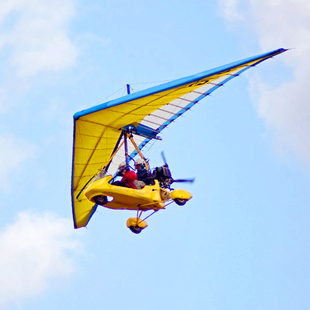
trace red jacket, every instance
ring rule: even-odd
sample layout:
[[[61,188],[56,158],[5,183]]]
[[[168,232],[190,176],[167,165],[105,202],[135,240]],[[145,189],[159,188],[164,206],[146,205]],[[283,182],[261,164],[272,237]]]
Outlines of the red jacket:
[[[133,171],[127,171],[124,175],[121,181],[122,182],[123,182],[129,186],[131,188],[136,189],[135,185],[134,184],[134,180],[137,180],[137,176],[135,172]]]

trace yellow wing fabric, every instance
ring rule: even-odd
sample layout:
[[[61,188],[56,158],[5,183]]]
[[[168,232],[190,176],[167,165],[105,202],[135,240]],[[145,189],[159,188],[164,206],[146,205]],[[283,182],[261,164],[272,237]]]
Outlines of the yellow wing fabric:
[[[121,133],[121,128],[131,125],[135,127],[139,125],[157,133],[161,131],[178,117],[184,113],[199,101],[230,80],[244,71],[262,61],[285,51],[283,48],[275,51],[250,58],[211,70],[177,80],[126,96],[74,114],[74,136],[72,178],[72,204],[74,223],[75,228],[86,226],[96,208],[93,203],[87,200],[81,191],[94,175],[107,164]],[[141,149],[150,139],[136,134],[134,139]],[[118,164],[125,159],[116,155],[111,165],[110,171],[115,172]],[[133,148],[128,151],[135,155]]]

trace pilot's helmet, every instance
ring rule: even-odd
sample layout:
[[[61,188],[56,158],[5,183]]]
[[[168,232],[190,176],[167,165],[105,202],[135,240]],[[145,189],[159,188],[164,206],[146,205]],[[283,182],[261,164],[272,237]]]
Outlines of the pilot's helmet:
[[[142,165],[141,166],[143,169],[145,167],[145,163],[143,159],[141,158],[140,158],[136,160],[135,163],[135,165],[136,169],[138,165]]]
[[[118,168],[119,172],[121,172],[125,169],[127,168],[127,163],[125,162],[123,162],[119,164]]]

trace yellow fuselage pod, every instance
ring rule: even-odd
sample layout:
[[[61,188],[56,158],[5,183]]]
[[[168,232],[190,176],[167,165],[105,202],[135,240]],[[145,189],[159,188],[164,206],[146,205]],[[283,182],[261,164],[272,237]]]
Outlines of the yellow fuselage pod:
[[[187,200],[187,201],[191,199],[192,197],[191,193],[185,190],[181,189],[176,189],[171,192],[171,198],[172,200],[177,199],[182,199]]]
[[[160,195],[160,189],[159,184],[157,180],[155,180],[155,185],[146,186],[142,189],[135,189],[113,185],[109,183],[113,176],[107,176],[94,182],[86,189],[84,193],[87,199],[93,202],[93,197],[98,196],[106,196],[109,198],[113,198],[113,200],[105,204],[104,207],[112,209],[127,210],[142,210],[144,211],[152,209],[156,210],[165,208],[165,205]]]

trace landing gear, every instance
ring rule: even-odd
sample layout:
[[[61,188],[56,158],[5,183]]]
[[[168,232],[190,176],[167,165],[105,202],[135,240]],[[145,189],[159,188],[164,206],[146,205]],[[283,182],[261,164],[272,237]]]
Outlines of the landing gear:
[[[138,226],[130,226],[128,227],[133,233],[138,234],[144,229]]]
[[[102,206],[106,204],[108,201],[107,197],[102,195],[97,195],[99,196],[96,196],[92,198],[94,202],[98,205],[102,205]]]
[[[144,229],[148,226],[147,222],[143,220],[138,217],[132,217],[127,220],[127,226],[133,233],[138,234]]]
[[[174,201],[177,205],[182,206],[186,204],[187,200],[185,199],[175,198]]]
[[[180,189],[174,189],[171,194],[171,198],[177,205],[182,206],[186,204],[186,202],[192,198],[192,196],[190,192]]]

